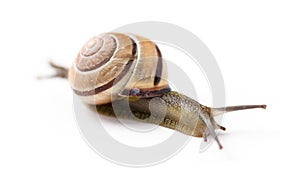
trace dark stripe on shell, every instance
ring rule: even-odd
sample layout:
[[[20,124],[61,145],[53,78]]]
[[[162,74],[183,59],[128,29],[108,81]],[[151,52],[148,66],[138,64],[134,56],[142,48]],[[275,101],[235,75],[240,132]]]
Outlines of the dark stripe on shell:
[[[119,82],[128,71],[131,66],[133,62],[133,60],[129,60],[122,72],[120,73],[118,77],[112,80],[106,84],[105,84],[102,86],[98,87],[94,90],[86,91],[80,91],[73,89],[73,90],[77,95],[84,96],[89,96],[97,94],[102,92],[112,87],[114,84]]]
[[[131,38],[130,39],[132,42],[133,49],[132,50],[132,56],[135,57],[137,50],[137,45],[135,41]]]
[[[157,53],[158,59],[157,63],[156,72],[154,80],[154,85],[158,85],[161,79],[162,71],[163,64],[162,57],[161,53],[157,45],[155,45]]]

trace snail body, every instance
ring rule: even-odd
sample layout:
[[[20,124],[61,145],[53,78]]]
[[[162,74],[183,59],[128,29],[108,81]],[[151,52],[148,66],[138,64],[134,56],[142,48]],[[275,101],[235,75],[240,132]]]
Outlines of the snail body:
[[[85,103],[95,105],[99,113],[110,116],[116,116],[121,118],[137,120],[156,124],[179,131],[185,134],[197,137],[203,137],[205,141],[208,135],[210,135],[215,138],[220,148],[222,148],[214,129],[226,130],[214,120],[215,116],[232,111],[255,108],[266,108],[266,105],[256,105],[236,106],[220,108],[212,108],[205,106],[190,98],[177,92],[171,91],[167,79],[167,69],[158,46],[150,40],[135,34],[113,33],[104,33],[91,39],[82,47],[70,69],[68,69],[52,64],[50,65],[55,68],[57,72],[56,76],[68,78],[72,89]]]

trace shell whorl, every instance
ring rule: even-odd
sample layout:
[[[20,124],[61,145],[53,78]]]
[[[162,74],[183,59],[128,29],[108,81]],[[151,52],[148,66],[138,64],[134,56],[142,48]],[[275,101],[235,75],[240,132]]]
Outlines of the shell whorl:
[[[118,33],[105,33],[91,39],[82,47],[69,71],[69,81],[74,92],[82,98],[84,102],[91,104],[104,104],[112,101],[112,99],[127,96],[152,97],[159,95],[170,90],[170,89],[166,80],[166,67],[161,57],[161,54],[157,46],[151,41],[138,35]]]
[[[110,59],[113,55],[116,49],[116,40],[112,37],[110,37],[106,35],[98,37],[95,37],[89,40],[82,48],[78,55],[76,63],[77,68],[81,71],[88,71],[93,70],[99,67],[100,67],[110,60]]]

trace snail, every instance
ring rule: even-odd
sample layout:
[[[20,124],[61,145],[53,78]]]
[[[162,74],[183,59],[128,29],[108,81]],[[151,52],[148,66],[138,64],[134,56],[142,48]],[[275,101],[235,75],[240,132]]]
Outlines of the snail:
[[[195,137],[203,137],[205,142],[210,134],[215,140],[221,150],[222,146],[214,130],[219,129],[225,131],[225,127],[222,126],[215,121],[214,117],[228,112],[245,109],[260,108],[266,109],[266,105],[254,105],[232,106],[220,108],[213,108],[203,105],[192,99],[177,92],[171,90],[167,80],[167,71],[165,62],[157,45],[152,41],[136,34],[114,33],[105,33],[92,38],[82,47],[70,69],[64,68],[53,63],[49,63],[57,72],[50,77],[59,77],[68,79],[72,89],[76,95],[80,97],[85,103],[95,105],[98,113],[110,116],[115,116],[125,119],[132,119],[157,124],[183,133]]]

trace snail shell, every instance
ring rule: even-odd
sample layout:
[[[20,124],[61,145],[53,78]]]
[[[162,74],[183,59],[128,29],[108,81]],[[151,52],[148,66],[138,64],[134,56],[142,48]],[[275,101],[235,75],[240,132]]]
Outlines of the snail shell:
[[[132,96],[142,98],[160,96],[170,90],[167,80],[167,73],[166,66],[161,56],[161,52],[154,42],[145,38],[134,34],[112,33],[105,33],[90,39],[82,48],[78,54],[76,59],[69,71],[68,78],[74,92],[85,102],[89,104],[103,104],[108,103],[116,99]]]

